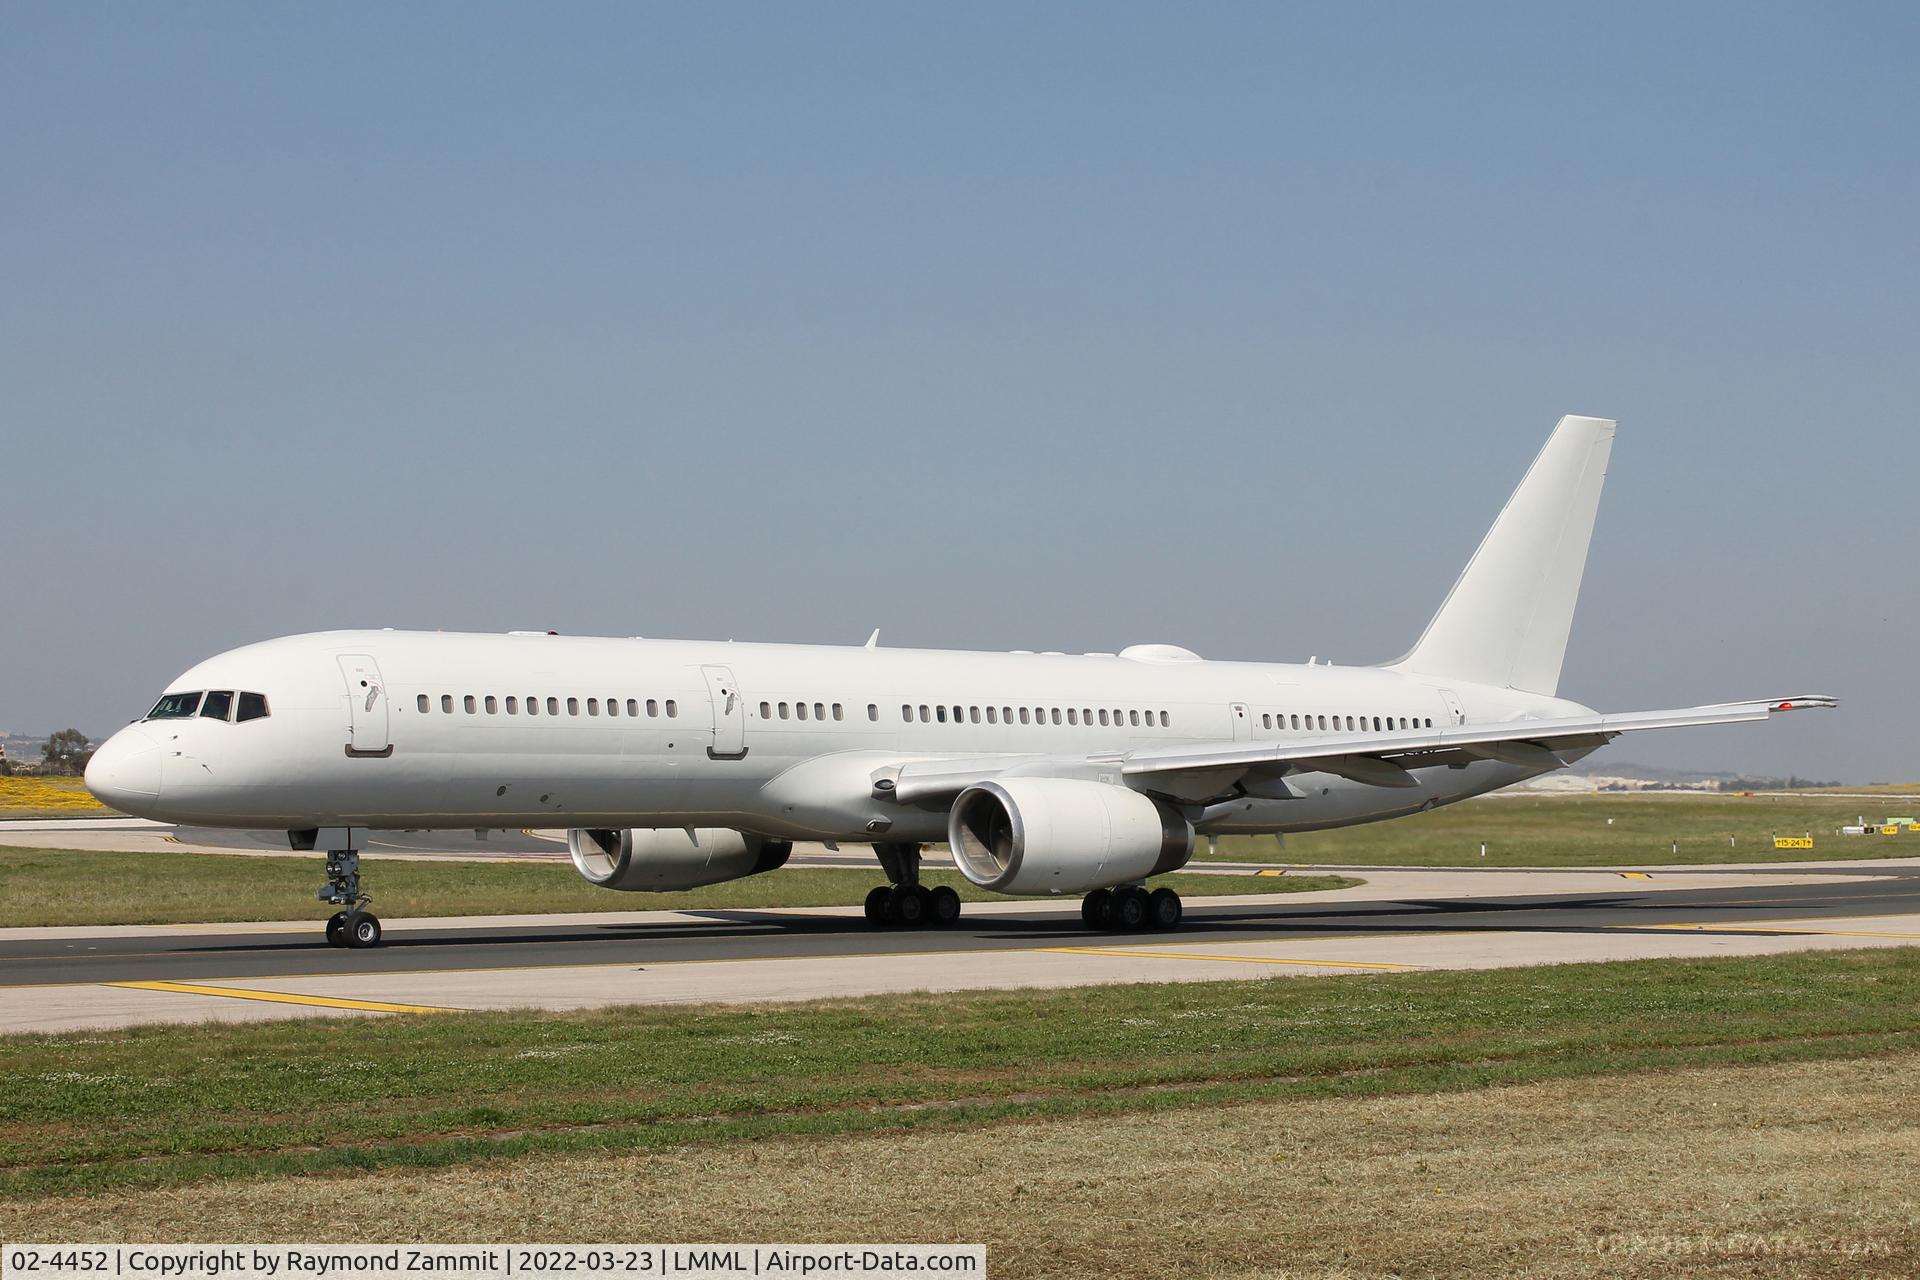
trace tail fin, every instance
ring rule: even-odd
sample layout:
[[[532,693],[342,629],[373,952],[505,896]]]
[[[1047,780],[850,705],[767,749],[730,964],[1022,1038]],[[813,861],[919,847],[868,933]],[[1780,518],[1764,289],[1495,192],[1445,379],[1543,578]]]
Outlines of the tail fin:
[[[1556,692],[1615,430],[1612,420],[1570,416],[1562,418],[1411,653],[1389,666],[1397,670],[1552,695]]]

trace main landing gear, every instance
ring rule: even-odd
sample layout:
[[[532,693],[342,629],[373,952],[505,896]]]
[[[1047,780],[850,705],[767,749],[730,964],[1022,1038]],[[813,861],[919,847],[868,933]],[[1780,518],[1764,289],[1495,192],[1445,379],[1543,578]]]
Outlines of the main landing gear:
[[[1116,932],[1134,932],[1144,930],[1169,930],[1178,926],[1183,914],[1183,904],[1177,892],[1164,887],[1149,891],[1138,885],[1124,885],[1109,889],[1097,889],[1084,896],[1082,904],[1082,921],[1089,929]]]
[[[327,854],[327,883],[318,893],[319,900],[343,907],[328,919],[324,933],[329,944],[336,947],[361,949],[375,947],[381,942],[382,932],[380,920],[366,909],[372,899],[361,891],[359,872],[359,854],[357,850],[330,850]]]
[[[865,915],[870,923],[904,927],[951,926],[961,915],[961,901],[956,891],[948,886],[924,887],[919,881],[921,850],[918,843],[875,844],[874,851],[891,885],[874,887],[865,900]]]

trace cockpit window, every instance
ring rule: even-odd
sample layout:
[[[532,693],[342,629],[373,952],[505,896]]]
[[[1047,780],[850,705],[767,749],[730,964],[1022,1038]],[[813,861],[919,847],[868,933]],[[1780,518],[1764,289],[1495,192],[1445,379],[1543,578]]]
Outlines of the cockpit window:
[[[238,710],[235,719],[242,722],[267,717],[269,713],[268,703],[265,695],[253,692],[240,692],[238,699]]]
[[[201,717],[222,720],[230,720],[234,696],[233,691],[211,691],[206,694],[200,713]]]
[[[195,715],[202,698],[202,692],[189,692],[171,693],[162,697],[155,705],[146,718],[151,719],[189,718]]]

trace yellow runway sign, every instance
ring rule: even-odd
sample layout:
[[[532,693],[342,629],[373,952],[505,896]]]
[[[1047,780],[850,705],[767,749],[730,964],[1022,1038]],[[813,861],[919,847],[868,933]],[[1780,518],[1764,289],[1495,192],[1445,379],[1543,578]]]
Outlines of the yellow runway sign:
[[[1773,842],[1775,849],[1811,849],[1815,846],[1813,839],[1809,837],[1776,837]]]

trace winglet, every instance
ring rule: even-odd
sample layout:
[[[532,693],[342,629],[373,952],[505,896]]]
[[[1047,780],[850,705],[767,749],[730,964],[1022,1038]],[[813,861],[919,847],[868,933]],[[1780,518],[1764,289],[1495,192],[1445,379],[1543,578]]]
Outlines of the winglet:
[[[879,628],[875,628],[870,635],[864,644],[864,648],[871,650],[877,649],[880,632]]]

